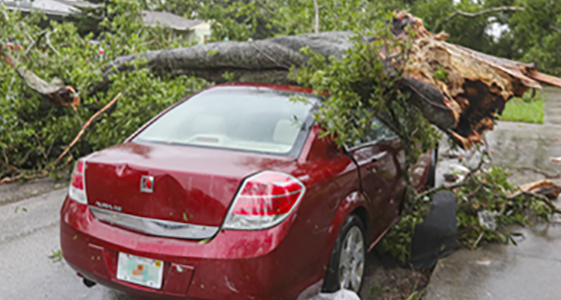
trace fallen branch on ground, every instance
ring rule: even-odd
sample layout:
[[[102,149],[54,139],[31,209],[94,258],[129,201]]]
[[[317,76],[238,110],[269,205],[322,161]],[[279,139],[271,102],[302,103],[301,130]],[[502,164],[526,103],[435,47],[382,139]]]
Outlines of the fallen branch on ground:
[[[525,197],[527,199],[535,199],[539,200],[543,202],[550,208],[552,213],[561,214],[561,210],[555,206],[552,202],[548,197],[538,193],[523,191],[508,197],[506,199],[512,200],[521,195]]]
[[[54,162],[53,164],[55,167],[58,163],[69,151],[78,141],[85,132],[85,131],[90,125],[90,124],[116,103],[119,98],[122,94],[122,92],[118,94],[113,99],[102,108],[93,115],[82,127],[80,131],[77,135],[73,140],[57,158]]]

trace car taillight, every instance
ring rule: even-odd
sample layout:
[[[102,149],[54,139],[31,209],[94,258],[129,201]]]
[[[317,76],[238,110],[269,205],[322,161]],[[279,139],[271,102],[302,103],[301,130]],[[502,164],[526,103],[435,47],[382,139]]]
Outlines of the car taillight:
[[[297,179],[287,174],[276,172],[266,171],[247,178],[243,183],[233,202],[232,206],[225,219],[224,228],[231,229],[248,230],[265,229],[276,225],[281,222],[289,215],[305,193],[305,186]]]
[[[87,199],[85,187],[85,171],[86,165],[83,160],[78,160],[74,168],[72,175],[71,182],[69,188],[69,197],[75,201],[83,204],[87,204]]]

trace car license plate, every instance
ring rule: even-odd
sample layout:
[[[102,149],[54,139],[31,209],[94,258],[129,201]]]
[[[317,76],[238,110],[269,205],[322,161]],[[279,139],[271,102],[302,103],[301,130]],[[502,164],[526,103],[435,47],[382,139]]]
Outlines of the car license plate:
[[[124,253],[119,253],[118,260],[117,275],[117,279],[128,282],[156,289],[160,289],[162,284],[163,266],[163,261],[139,257]]]

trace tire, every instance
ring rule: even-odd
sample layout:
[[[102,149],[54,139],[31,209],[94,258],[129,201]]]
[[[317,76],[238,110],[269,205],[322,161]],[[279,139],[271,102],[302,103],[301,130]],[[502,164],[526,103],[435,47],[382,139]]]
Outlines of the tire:
[[[427,178],[426,184],[425,185],[427,190],[435,187],[436,183],[436,167],[438,159],[438,144],[437,144],[433,151],[433,154],[431,158],[431,165],[429,168],[429,172]]]
[[[324,280],[322,291],[328,293],[332,293],[337,291],[342,288],[344,282],[345,288],[358,293],[363,283],[366,259],[366,243],[365,228],[363,223],[359,217],[355,215],[350,215],[344,223],[338,236],[333,250],[331,256]],[[354,247],[350,246],[354,243]]]

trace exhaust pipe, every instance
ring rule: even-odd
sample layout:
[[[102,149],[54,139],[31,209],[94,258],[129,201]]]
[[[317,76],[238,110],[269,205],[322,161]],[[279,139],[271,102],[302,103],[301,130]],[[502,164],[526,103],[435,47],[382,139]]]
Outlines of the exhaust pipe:
[[[96,283],[86,278],[83,278],[83,282],[86,287],[90,288],[96,285]]]

